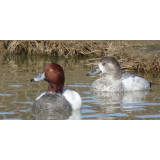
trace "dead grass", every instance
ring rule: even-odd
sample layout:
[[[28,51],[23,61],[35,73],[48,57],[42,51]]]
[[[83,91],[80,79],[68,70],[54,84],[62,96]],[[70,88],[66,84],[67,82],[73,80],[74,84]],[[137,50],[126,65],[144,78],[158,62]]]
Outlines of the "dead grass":
[[[123,70],[131,70],[129,71],[133,70],[137,72],[146,72],[144,73],[153,72],[159,72],[160,70],[160,57],[155,54],[154,55],[150,55],[150,57],[143,58],[139,56],[140,57],[133,57],[127,56],[125,55],[120,57],[119,62],[121,63],[122,69]]]
[[[49,55],[69,57],[72,56],[93,56],[98,57],[106,55],[110,53],[111,54],[119,52],[123,48],[128,46],[130,42],[128,41],[97,41],[99,40],[91,41],[65,41],[57,41],[55,40],[51,41],[45,40],[47,41],[41,40],[22,41],[18,40],[14,40],[10,41],[3,41],[4,45],[5,43],[6,52],[13,53],[17,53],[21,54],[26,53],[30,55],[31,54]]]
[[[60,41],[56,40],[48,41],[50,40],[32,40],[28,41],[24,40],[11,40],[9,41],[2,41],[5,48],[4,56],[6,53],[13,54],[17,54],[22,57],[24,53],[30,58],[35,55],[34,60],[27,63],[35,63],[34,66],[40,65],[40,58],[36,60],[36,56],[43,57],[41,56],[62,57],[65,59],[69,59],[73,62],[75,57],[79,59],[84,58],[80,62],[85,65],[94,67],[99,59],[103,56],[113,56],[117,58],[121,65],[123,70],[133,70],[141,72],[151,72],[160,71],[160,53],[159,52],[141,53],[141,50],[138,50],[138,52],[130,52],[130,50],[126,52],[125,51],[126,48],[133,48],[138,46],[143,48],[148,45],[150,46],[152,45],[160,48],[160,41],[121,41],[120,40],[116,41],[102,40],[103,41],[98,40],[88,41],[90,40],[84,41],[80,40],[76,41],[69,40],[65,41],[64,40]],[[64,65],[68,64],[65,60]]]

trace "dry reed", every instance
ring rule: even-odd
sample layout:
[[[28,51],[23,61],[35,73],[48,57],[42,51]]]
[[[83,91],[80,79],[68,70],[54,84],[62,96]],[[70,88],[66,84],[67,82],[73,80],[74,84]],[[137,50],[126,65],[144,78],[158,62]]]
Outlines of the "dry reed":
[[[127,48],[133,48],[138,46],[142,48],[148,45],[149,46],[153,45],[157,47],[160,47],[160,42],[158,41],[119,41],[121,40],[116,41],[102,40],[84,41],[80,40],[76,41],[66,40],[68,41],[61,40],[63,41],[53,40],[29,40],[31,41],[23,40],[11,40],[9,41],[0,41],[2,47],[2,42],[5,49],[4,55],[6,55],[6,53],[13,54],[17,54],[21,56],[25,53],[30,58],[35,55],[36,56],[40,56],[40,57],[44,56],[59,57],[65,57],[65,59],[70,59],[74,61],[72,58],[76,57],[84,59],[80,62],[84,64],[84,65],[88,65],[94,67],[100,57],[105,56],[112,56],[116,57],[121,64],[123,70],[135,70],[141,72],[141,71],[146,72],[160,71],[160,55],[159,57],[160,50],[158,50],[154,55],[151,51],[147,57],[146,54],[142,54],[136,53],[134,56],[134,53],[123,51]],[[40,65],[36,63],[38,62],[37,61],[41,62],[39,57],[36,62],[30,61],[27,63],[35,63],[31,65]],[[14,64],[12,60],[12,64]],[[42,62],[41,65],[43,65]],[[137,51],[140,52],[142,51]],[[87,59],[85,58],[88,57]]]
[[[22,40],[13,40],[11,41],[3,41],[4,45],[6,49],[6,52],[13,53],[22,53],[46,55],[63,56],[67,57],[70,56],[93,56],[98,57],[106,55],[109,53],[113,54],[118,52],[125,47],[129,46],[129,42],[125,41],[97,41],[99,40],[91,41],[66,41],[62,41],[50,40],[52,41],[46,40],[32,40],[28,41]]]

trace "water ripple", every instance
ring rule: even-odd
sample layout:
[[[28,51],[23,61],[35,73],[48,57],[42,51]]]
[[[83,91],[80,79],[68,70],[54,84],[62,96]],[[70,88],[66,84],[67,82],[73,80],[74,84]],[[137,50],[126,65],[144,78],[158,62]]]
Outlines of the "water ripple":
[[[66,85],[69,87],[90,87],[87,85],[82,85],[78,84],[80,85],[76,84],[72,84],[74,85]]]
[[[15,112],[0,112],[0,115],[11,115],[15,114]]]
[[[108,114],[98,114],[86,115],[82,115],[82,117],[86,117],[87,118],[92,117],[96,118],[94,117],[125,117],[129,115],[125,113],[110,113]]]
[[[15,94],[6,94],[0,93],[0,96],[13,96]]]
[[[128,103],[126,104],[120,104],[120,106],[147,106],[145,105],[149,106],[148,105],[154,106],[157,105],[155,106],[160,105],[160,103]]]
[[[157,114],[153,115],[141,115],[135,117],[139,118],[160,118],[160,114]]]
[[[33,105],[34,102],[17,102],[23,104],[28,104]]]
[[[8,87],[23,87],[23,85],[8,85]]]

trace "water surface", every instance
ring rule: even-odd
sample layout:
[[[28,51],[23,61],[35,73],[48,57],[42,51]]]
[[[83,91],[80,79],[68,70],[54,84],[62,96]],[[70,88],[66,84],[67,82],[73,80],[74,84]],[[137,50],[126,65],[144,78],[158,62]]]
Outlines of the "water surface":
[[[40,119],[78,119],[85,120],[89,119],[96,120],[100,120],[104,119],[109,120],[115,120],[143,119],[160,119],[160,87],[159,74],[150,74],[138,73],[150,81],[154,82],[153,86],[151,91],[131,92],[127,92],[123,94],[115,93],[110,94],[104,93],[95,93],[91,92],[90,87],[91,82],[98,78],[98,76],[94,77],[87,77],[86,74],[92,68],[85,63],[89,62],[85,59],[69,59],[49,57],[35,56],[29,57],[25,55],[21,56],[9,55],[4,56],[0,56],[0,71],[1,75],[0,86],[0,119],[5,120],[23,120]],[[42,92],[46,91],[47,87],[47,82],[44,81],[31,83],[30,79],[38,75],[42,70],[45,65],[50,63],[51,61],[58,63],[64,68],[66,79],[65,88],[77,91],[81,95],[83,102],[82,109],[74,112],[70,115],[55,115],[55,113],[34,113],[32,110],[32,105],[37,96]]]

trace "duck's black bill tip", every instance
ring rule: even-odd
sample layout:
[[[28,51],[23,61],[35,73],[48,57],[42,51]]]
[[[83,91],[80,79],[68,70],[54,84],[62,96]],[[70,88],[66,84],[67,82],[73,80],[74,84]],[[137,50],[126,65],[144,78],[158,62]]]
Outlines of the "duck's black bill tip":
[[[36,80],[32,79],[31,78],[30,82],[34,82]]]
[[[91,74],[89,73],[87,73],[86,76],[91,76]]]

